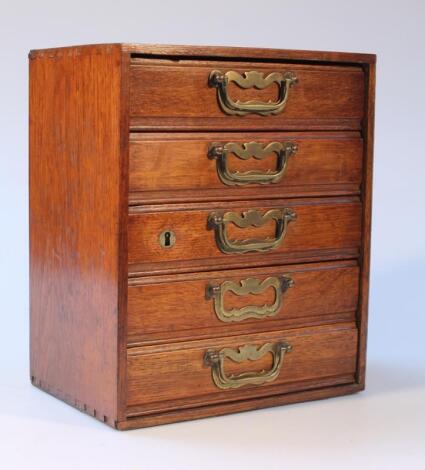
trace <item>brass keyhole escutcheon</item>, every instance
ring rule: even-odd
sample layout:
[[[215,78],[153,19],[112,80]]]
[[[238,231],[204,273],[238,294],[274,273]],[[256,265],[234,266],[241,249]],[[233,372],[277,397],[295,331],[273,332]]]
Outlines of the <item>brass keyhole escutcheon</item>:
[[[176,237],[174,232],[170,230],[164,230],[159,236],[159,242],[162,248],[169,248],[173,247],[176,241]]]

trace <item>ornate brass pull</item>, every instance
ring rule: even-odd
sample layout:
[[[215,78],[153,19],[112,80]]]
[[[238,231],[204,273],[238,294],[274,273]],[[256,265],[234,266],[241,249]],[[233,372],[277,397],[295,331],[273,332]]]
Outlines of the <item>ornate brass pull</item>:
[[[229,348],[225,348],[219,351],[213,350],[207,351],[204,356],[204,364],[212,368],[212,378],[216,386],[221,389],[229,389],[238,388],[245,385],[259,385],[273,381],[278,377],[281,369],[285,353],[289,352],[293,349],[290,344],[286,342],[280,342],[276,343],[267,343],[260,347],[253,345],[245,345],[240,347],[236,350]],[[271,353],[273,357],[273,363],[272,367],[269,371],[253,372],[247,372],[236,375],[232,374],[226,375],[224,368],[224,360],[227,358],[235,362],[240,363],[247,360],[252,361],[260,359],[267,353]]]
[[[214,212],[210,213],[208,219],[208,229],[215,229],[215,234],[216,244],[221,251],[226,254],[243,253],[257,251],[261,252],[275,249],[279,247],[285,237],[289,223],[297,218],[295,212],[288,208],[282,209],[273,209],[268,211],[263,215],[255,210],[250,210],[239,215],[234,212],[228,212],[224,213]],[[276,237],[259,240],[255,239],[235,240],[231,240],[228,235],[226,229],[227,224],[232,223],[241,228],[245,228],[251,226],[260,227],[273,219],[276,223]]]
[[[298,148],[296,144],[292,142],[287,142],[283,143],[277,142],[272,142],[264,146],[256,142],[243,143],[242,145],[232,142],[224,144],[215,142],[210,145],[208,152],[208,158],[217,160],[217,172],[221,181],[227,185],[267,184],[276,183],[281,180],[286,169],[289,156],[294,155]],[[252,157],[258,160],[262,160],[272,153],[277,154],[277,168],[275,171],[269,170],[265,172],[256,170],[252,170],[244,172],[231,172],[228,167],[227,158],[232,153],[242,160],[246,160]]]
[[[250,318],[254,318],[259,319],[277,315],[282,306],[282,295],[286,290],[294,285],[294,281],[288,276],[280,277],[269,277],[261,281],[254,278],[248,278],[239,282],[229,281],[225,281],[220,285],[208,284],[206,288],[206,299],[214,299],[214,309],[217,316],[221,321],[226,322],[241,321]],[[251,294],[257,295],[267,290],[269,288],[273,288],[275,292],[275,299],[273,304],[260,306],[250,305],[237,309],[227,310],[224,305],[224,299],[226,292],[232,292],[239,296]]]
[[[212,70],[209,76],[209,86],[217,88],[217,98],[222,109],[226,114],[242,116],[251,113],[265,116],[270,115],[274,115],[282,112],[287,102],[289,94],[289,89],[297,82],[297,78],[294,73],[290,72],[280,73],[277,72],[269,74],[265,78],[263,73],[255,71],[244,72],[242,75],[234,71],[229,71],[225,73],[217,70]],[[228,93],[228,86],[230,82],[234,82],[240,87],[245,89],[254,87],[261,90],[275,83],[279,86],[278,100],[275,102],[270,101],[264,102],[253,100],[244,102],[232,100]]]

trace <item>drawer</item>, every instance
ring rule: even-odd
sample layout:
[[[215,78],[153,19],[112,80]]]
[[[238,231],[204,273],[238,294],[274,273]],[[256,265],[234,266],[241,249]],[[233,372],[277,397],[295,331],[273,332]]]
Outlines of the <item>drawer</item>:
[[[127,349],[127,404],[131,411],[139,413],[227,401],[303,390],[333,384],[354,382],[354,375],[356,367],[358,333],[354,323],[277,331],[266,333],[170,344],[158,346],[149,346]]]
[[[355,260],[327,263],[316,263],[249,269],[131,279],[128,291],[128,314],[127,327],[129,343],[134,344],[140,341],[162,341],[179,338],[223,336],[282,328],[297,327],[321,323],[354,320],[358,300],[359,268]]]
[[[130,141],[130,191],[143,193],[130,200],[157,200],[193,197],[217,199],[241,197],[264,197],[311,193],[328,194],[339,191],[349,193],[358,192],[361,181],[363,142],[357,132],[311,133],[221,133],[202,134],[174,133],[132,133]]]
[[[182,205],[134,207],[130,207],[128,238],[130,273],[132,275],[157,269],[156,264],[167,263],[164,268],[195,266],[199,269],[217,266],[243,266],[259,264],[264,265],[274,262],[301,259],[307,257],[325,258],[335,251],[345,257],[356,256],[360,245],[361,225],[361,204],[357,198],[320,198],[316,199],[297,199],[251,202]]]
[[[279,129],[360,129],[364,110],[364,74],[361,67],[355,66],[303,65],[298,64],[200,61],[154,61],[147,59],[133,59],[130,72],[130,124],[132,129],[162,128],[167,129]]]

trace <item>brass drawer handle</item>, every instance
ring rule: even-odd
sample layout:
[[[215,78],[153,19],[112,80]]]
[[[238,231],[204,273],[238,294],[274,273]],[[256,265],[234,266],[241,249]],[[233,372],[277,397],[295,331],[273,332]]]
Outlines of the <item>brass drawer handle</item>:
[[[288,276],[280,277],[269,277],[261,281],[254,278],[247,278],[239,282],[229,281],[225,281],[219,285],[208,284],[206,288],[206,300],[214,299],[214,309],[217,316],[222,322],[228,322],[241,321],[250,318],[260,319],[277,315],[282,307],[282,299],[283,295],[288,289],[294,285],[294,281]],[[235,308],[228,311],[224,305],[224,297],[227,292],[232,292],[238,296],[242,296],[250,294],[257,295],[262,293],[271,287],[275,292],[275,301],[270,305],[266,304],[262,306],[248,305],[241,308]]]
[[[225,73],[217,70],[212,70],[209,76],[209,86],[217,88],[217,97],[221,108],[226,114],[242,116],[251,113],[265,116],[278,114],[282,112],[287,102],[289,94],[289,90],[297,81],[296,75],[292,72],[279,73],[277,72],[271,73],[265,77],[263,73],[255,71],[244,72],[242,75],[234,71],[229,71]],[[254,100],[242,102],[232,100],[228,93],[228,84],[233,82],[243,89],[254,88],[261,90],[275,83],[279,86],[278,100],[274,102],[270,101],[265,102]]]
[[[222,252],[227,254],[270,251],[279,247],[286,235],[288,226],[290,222],[296,220],[296,216],[295,212],[288,208],[282,209],[273,209],[268,211],[263,215],[259,212],[255,210],[250,210],[239,215],[234,212],[228,212],[224,213],[214,212],[210,213],[208,217],[208,229],[215,229],[215,234],[216,244]],[[231,240],[227,234],[226,227],[230,222],[241,228],[245,228],[251,226],[260,227],[272,220],[276,221],[276,237],[259,240],[255,239],[235,240]]]
[[[276,343],[267,343],[260,347],[253,345],[245,345],[238,348],[238,350],[227,348],[221,349],[220,351],[214,350],[207,351],[204,356],[204,364],[211,367],[212,371],[212,379],[216,386],[221,389],[231,389],[238,388],[245,385],[259,385],[274,381],[278,376],[282,367],[283,360],[285,353],[289,352],[293,349],[290,344],[286,342],[280,342]],[[269,371],[253,372],[247,372],[236,375],[232,374],[226,374],[224,367],[224,360],[229,359],[235,362],[240,363],[247,360],[253,361],[260,359],[268,353],[271,353],[273,357],[273,363],[272,367]]]
[[[217,172],[221,181],[227,185],[267,184],[276,183],[280,181],[284,175],[289,157],[295,154],[298,149],[297,145],[292,142],[272,142],[264,146],[256,142],[243,143],[242,145],[232,142],[224,144],[215,142],[210,145],[208,152],[208,158],[217,160]],[[231,172],[228,167],[227,157],[232,154],[243,160],[247,160],[252,157],[258,160],[262,160],[272,153],[277,154],[277,168],[275,171],[271,170],[264,171],[252,170],[244,172],[235,171]]]

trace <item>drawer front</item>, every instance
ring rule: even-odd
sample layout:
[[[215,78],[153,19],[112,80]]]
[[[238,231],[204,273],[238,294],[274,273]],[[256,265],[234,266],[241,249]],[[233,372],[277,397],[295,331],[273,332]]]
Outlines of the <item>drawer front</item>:
[[[210,261],[214,264],[250,263],[254,261],[266,264],[274,257],[301,257],[309,253],[319,257],[328,250],[358,250],[360,242],[361,216],[361,204],[354,198],[327,198],[311,200],[289,200],[263,201],[257,206],[247,203],[212,205],[174,205],[172,210],[162,206],[139,207],[130,209],[128,237],[130,272],[136,273],[139,268],[149,271],[147,264],[154,263],[186,263],[198,266]],[[168,244],[164,245],[164,236],[167,236]]]
[[[355,261],[342,261],[340,262],[281,266],[270,268],[250,269],[167,276],[158,276],[131,280],[128,292],[128,333],[129,343],[192,337],[223,336],[262,330],[293,327],[335,321],[353,320],[358,300],[359,268]]]
[[[130,123],[133,128],[150,128],[154,127],[175,128],[286,129],[305,129],[310,128],[327,129],[360,129],[364,103],[364,74],[361,67],[306,65],[275,63],[268,64],[260,63],[199,62],[191,61],[179,62],[163,61],[161,65],[146,59],[139,59],[132,62],[130,74]]]
[[[151,198],[153,193],[157,192],[160,198],[164,191],[170,191],[170,198],[178,196],[178,192],[201,192],[200,196],[236,196],[243,197],[255,191],[257,195],[268,195],[272,190],[278,194],[296,192],[308,192],[318,188],[325,194],[338,188],[358,192],[361,179],[363,142],[358,133],[325,133],[246,133],[242,134],[226,133],[192,134],[132,133],[130,143],[130,191],[141,191]]]
[[[353,322],[338,325],[278,331],[271,333],[230,337],[225,339],[214,339],[128,349],[128,359],[127,406],[141,406],[139,411],[164,408],[202,402],[209,403],[269,395],[321,386],[325,383],[342,383],[353,382],[356,365],[357,347],[357,330]]]

